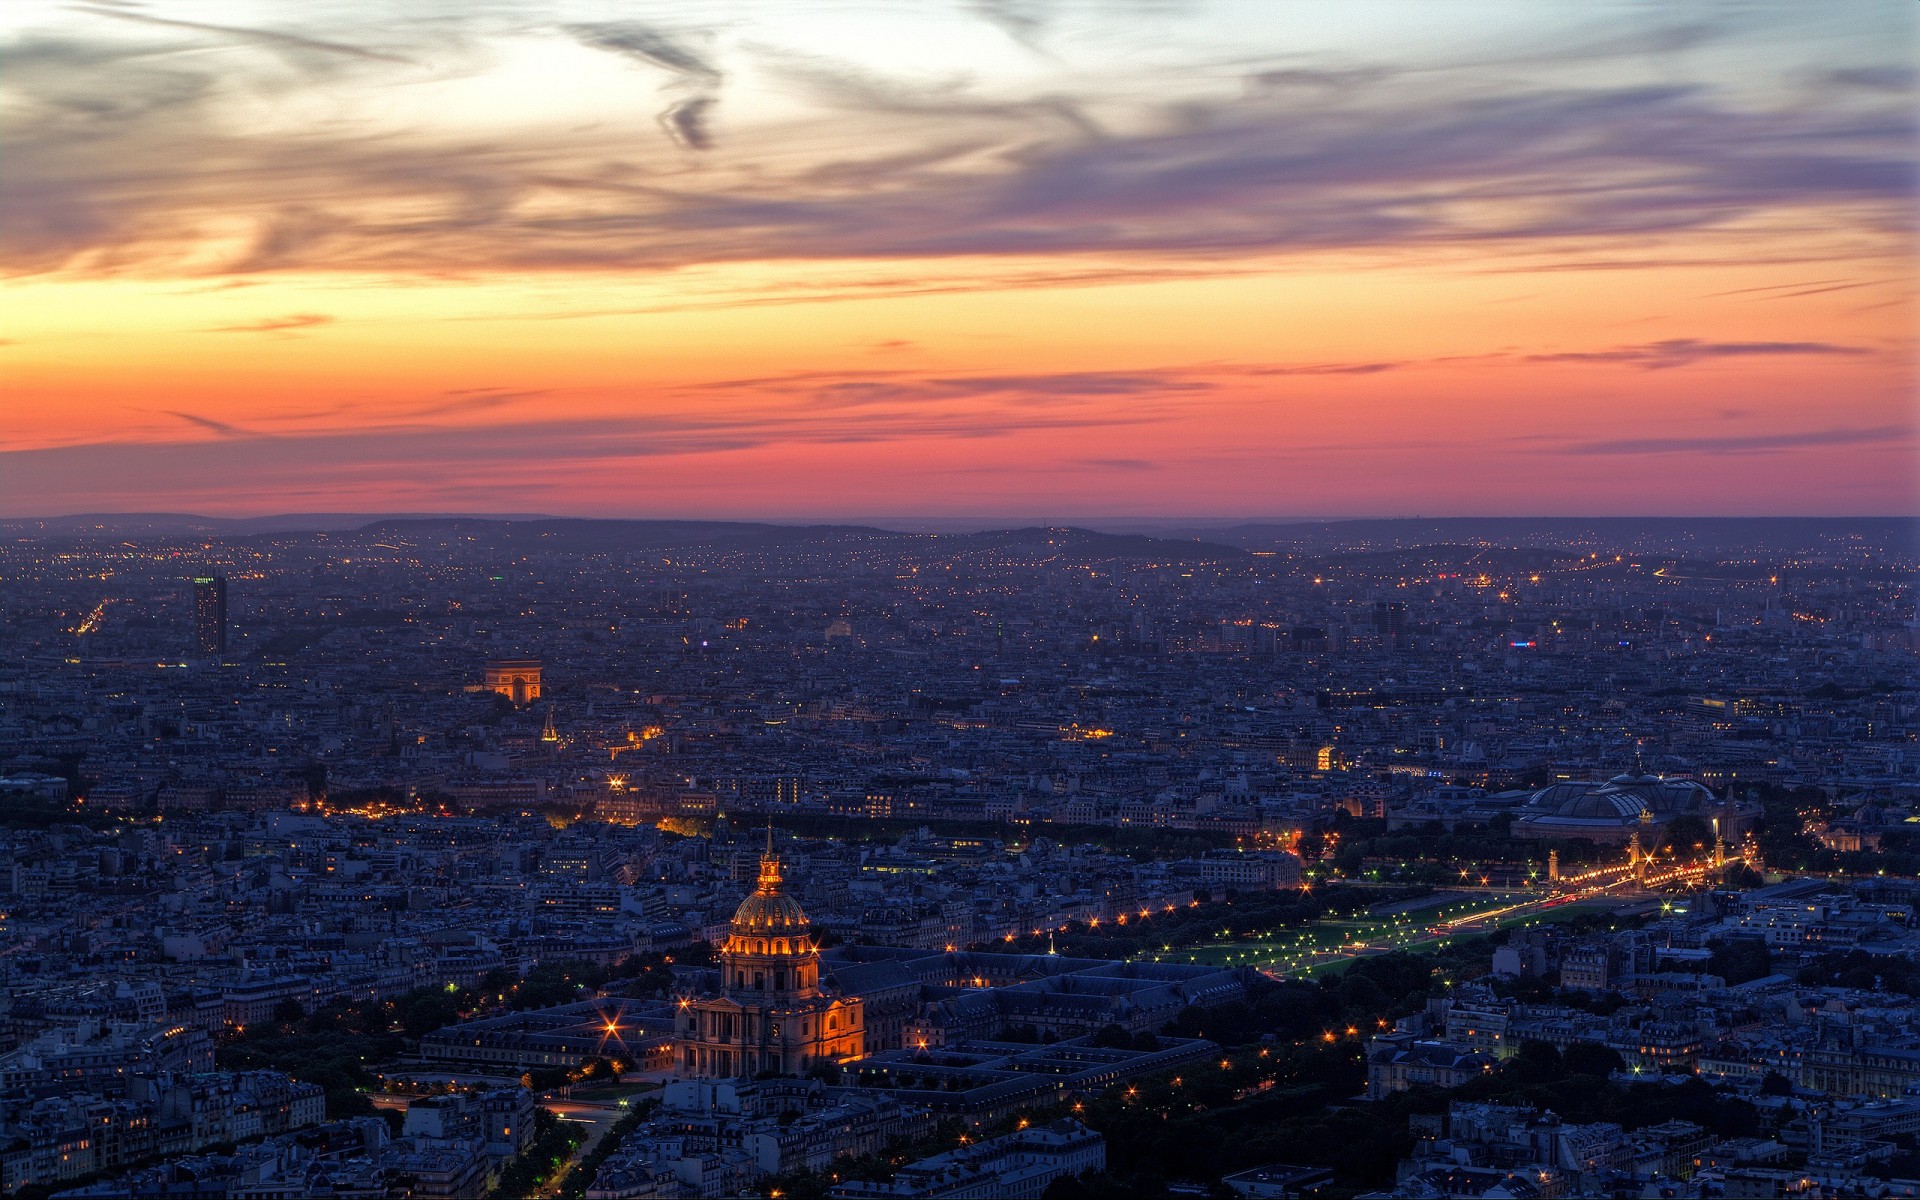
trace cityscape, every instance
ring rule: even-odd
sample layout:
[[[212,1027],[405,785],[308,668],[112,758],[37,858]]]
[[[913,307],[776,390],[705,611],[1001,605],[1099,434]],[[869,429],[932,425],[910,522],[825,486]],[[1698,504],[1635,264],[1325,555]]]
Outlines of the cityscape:
[[[1920,170],[1920,5],[1907,1],[1544,4],[1536,0],[326,0],[31,0],[0,8],[0,1200],[1920,1200]]]
[[[1920,1175],[1920,928],[1914,523],[1860,520],[1327,522],[1151,536],[1061,527],[954,533],[716,523],[401,518],[300,532],[101,518],[7,521],[3,762],[4,1187],[25,1196],[1011,1196],[1906,1195]]]

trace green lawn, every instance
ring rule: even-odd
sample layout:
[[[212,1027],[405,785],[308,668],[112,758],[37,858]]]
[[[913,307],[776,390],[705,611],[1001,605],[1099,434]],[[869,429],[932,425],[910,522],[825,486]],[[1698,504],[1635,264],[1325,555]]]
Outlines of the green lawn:
[[[1320,959],[1355,943],[1399,950],[1415,951],[1435,948],[1459,936],[1473,936],[1545,920],[1562,921],[1610,902],[1592,900],[1542,912],[1519,913],[1490,920],[1485,924],[1442,935],[1429,930],[1444,919],[1457,919],[1481,912],[1490,912],[1537,896],[1533,892],[1511,892],[1465,897],[1439,907],[1384,917],[1365,916],[1320,920],[1309,926],[1282,929],[1267,937],[1215,941],[1172,947],[1141,956],[1149,960],[1211,965],[1272,967],[1305,977],[1341,968],[1352,955]]]

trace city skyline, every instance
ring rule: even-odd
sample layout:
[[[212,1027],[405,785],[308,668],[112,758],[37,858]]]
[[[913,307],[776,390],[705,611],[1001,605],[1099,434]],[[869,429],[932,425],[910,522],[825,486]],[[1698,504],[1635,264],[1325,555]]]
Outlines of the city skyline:
[[[1141,536],[1056,528],[943,534],[706,522],[399,520],[322,528],[138,519],[0,522],[0,894],[0,1192],[30,1200],[247,1200],[265,1193],[383,1197],[583,1196],[588,1200],[950,1200],[956,1192],[1103,1200],[1294,1187],[1334,1200],[1555,1196],[1900,1195],[1920,1178],[1920,698],[1911,519],[1378,521]]]
[[[1915,369],[1920,13],[1912,2],[1544,5],[1528,0],[417,0],[75,0],[0,8],[0,365],[0,1172],[0,1200],[513,1200],[961,1200],[1920,1197],[1920,382]]]
[[[15,9],[6,15],[11,169],[0,183],[11,393],[0,517],[96,512],[462,511],[765,519],[1174,514],[1200,519],[1552,514],[1907,515],[1917,512],[1911,360],[1913,9],[1734,6],[1680,16],[1648,4],[1580,13],[1484,3],[1419,13],[1400,6],[764,5],[696,17],[671,6],[299,11],[244,4]]]

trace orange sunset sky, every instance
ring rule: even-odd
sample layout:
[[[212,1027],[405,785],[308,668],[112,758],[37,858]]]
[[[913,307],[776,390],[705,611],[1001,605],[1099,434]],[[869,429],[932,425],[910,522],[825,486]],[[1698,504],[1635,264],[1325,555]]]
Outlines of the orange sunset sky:
[[[1905,0],[1815,4],[1088,2],[290,4],[103,1],[6,6],[0,204],[6,415],[0,426],[0,516],[98,512],[452,511],[771,518],[1916,513],[1913,310],[1916,7]]]

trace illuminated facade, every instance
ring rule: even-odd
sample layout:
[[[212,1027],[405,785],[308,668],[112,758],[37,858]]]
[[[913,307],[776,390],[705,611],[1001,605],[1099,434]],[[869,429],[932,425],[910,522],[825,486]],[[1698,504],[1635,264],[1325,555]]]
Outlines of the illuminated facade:
[[[224,655],[227,649],[227,591],[225,578],[218,576],[207,576],[193,578],[194,617],[197,649],[201,655],[212,657]]]
[[[780,863],[770,850],[761,862],[757,890],[739,906],[719,958],[720,991],[706,996],[684,998],[678,1007],[674,1059],[680,1074],[692,1077],[752,1076],[766,1072],[795,1076],[821,1064],[857,1059],[866,1052],[861,999],[827,994],[820,983],[820,957],[811,937],[810,922],[796,899],[783,893]]]
[[[485,689],[510,698],[518,706],[540,699],[542,692],[542,662],[537,659],[499,659],[486,664]]]
[[[1681,817],[1695,817],[1712,831],[1710,835],[1732,840],[1753,826],[1759,817],[1759,805],[1728,796],[1723,800],[1697,781],[1644,774],[1624,774],[1605,781],[1560,781],[1537,791],[1516,812],[1510,836],[1524,840],[1589,840],[1599,845],[1624,846],[1638,839],[1644,855],[1653,852],[1665,838],[1668,826]]]

